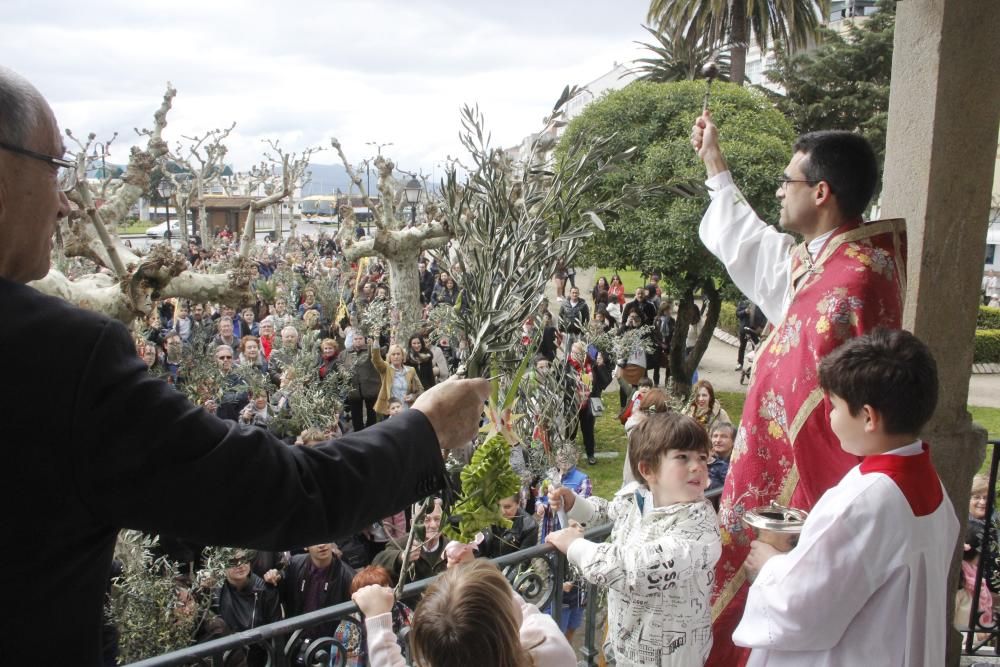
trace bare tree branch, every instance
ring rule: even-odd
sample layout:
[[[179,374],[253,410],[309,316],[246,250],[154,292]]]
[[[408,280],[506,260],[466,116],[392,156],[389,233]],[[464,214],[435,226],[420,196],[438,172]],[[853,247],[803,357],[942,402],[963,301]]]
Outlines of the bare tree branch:
[[[358,188],[361,193],[366,206],[372,211],[376,211],[376,204],[370,199],[370,195],[359,176],[348,161],[340,143],[336,138],[331,138],[331,144],[338,154],[353,184]],[[378,216],[375,216],[377,226],[379,223]]]

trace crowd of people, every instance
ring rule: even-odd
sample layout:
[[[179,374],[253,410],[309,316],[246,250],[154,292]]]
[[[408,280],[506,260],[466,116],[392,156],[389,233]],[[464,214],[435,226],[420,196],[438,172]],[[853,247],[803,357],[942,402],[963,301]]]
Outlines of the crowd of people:
[[[254,286],[254,299],[239,306],[168,299],[158,303],[136,337],[136,350],[151,372],[218,417],[274,432],[291,446],[311,446],[341,434],[364,429],[405,411],[423,391],[454,374],[467,343],[458,333],[435,330],[431,310],[458,303],[457,266],[447,271],[433,258],[421,257],[416,266],[424,326],[406,336],[391,334],[391,300],[385,272],[377,261],[347,264],[335,239],[322,234],[276,243],[268,239],[254,252],[260,275]],[[520,493],[501,502],[501,510],[513,527],[488,530],[477,554],[491,558],[536,544],[550,534],[570,527],[549,504],[550,491],[566,487],[586,498],[591,494],[590,479],[577,465],[576,432],[581,432],[586,462],[595,464],[595,419],[603,410],[602,391],[617,380],[624,407],[636,403],[635,420],[658,411],[641,400],[654,383],[674,329],[671,303],[654,276],[626,302],[618,275],[609,282],[601,277],[588,304],[574,285],[566,298],[524,322],[521,344],[537,352],[522,393],[525,412],[541,424],[532,431],[532,442],[516,448],[514,463],[524,482]],[[392,586],[405,568],[410,580],[441,574],[447,567],[447,538],[441,535],[441,503],[419,519],[422,538],[407,552],[405,547],[412,511],[401,512],[326,544],[303,546],[305,553],[252,551],[234,561],[214,593],[212,622],[203,623],[199,638],[234,632],[345,601],[361,586],[376,580]],[[712,453],[712,484],[722,483],[735,429],[716,401],[710,384],[702,381],[688,410],[708,437],[717,431],[729,435],[729,444]],[[563,606],[560,629],[569,640],[582,622],[585,600],[583,579],[570,579],[555,600]],[[219,270],[235,255],[236,243],[220,234],[210,252],[190,243],[187,257],[195,270]],[[200,569],[201,545],[161,534],[160,551],[184,573]],[[553,390],[561,394],[557,409],[570,413],[557,434],[550,431],[532,397]],[[654,343],[619,359],[607,343],[610,337],[637,330]],[[339,632],[351,646],[363,646],[354,630],[365,626],[348,624],[315,629],[316,634]],[[529,449],[550,448],[556,466],[540,471],[530,460]],[[382,303],[381,322],[370,316],[371,304]],[[409,610],[401,608],[393,620],[408,623]],[[662,389],[656,389],[663,412],[668,404]],[[633,365],[644,371],[629,376]],[[625,482],[632,476],[627,460]]]

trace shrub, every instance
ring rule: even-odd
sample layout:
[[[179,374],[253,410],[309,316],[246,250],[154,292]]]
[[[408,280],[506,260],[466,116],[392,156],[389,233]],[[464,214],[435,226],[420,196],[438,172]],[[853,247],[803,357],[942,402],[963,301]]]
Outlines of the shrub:
[[[988,330],[993,330],[1000,329],[1000,308],[985,306],[979,306],[977,321],[977,329]]]
[[[978,329],[975,336],[974,363],[1000,363],[1000,329]]]
[[[721,308],[717,328],[721,329],[734,336],[738,336],[739,328],[739,323],[736,316],[736,305],[731,302],[725,301],[721,304]]]

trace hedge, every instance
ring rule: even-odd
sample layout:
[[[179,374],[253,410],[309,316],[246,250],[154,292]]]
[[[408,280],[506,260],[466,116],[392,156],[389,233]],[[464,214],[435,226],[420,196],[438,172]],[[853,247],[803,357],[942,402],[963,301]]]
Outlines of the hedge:
[[[981,306],[980,305],[977,318],[977,329],[986,330],[993,330],[1000,329],[1000,308]]]
[[[723,301],[721,306],[717,328],[721,329],[734,336],[738,336],[739,328],[739,324],[736,315],[736,305],[731,302]],[[1000,309],[996,309],[999,314]]]
[[[1000,363],[1000,329],[979,329],[975,333],[974,363]]]

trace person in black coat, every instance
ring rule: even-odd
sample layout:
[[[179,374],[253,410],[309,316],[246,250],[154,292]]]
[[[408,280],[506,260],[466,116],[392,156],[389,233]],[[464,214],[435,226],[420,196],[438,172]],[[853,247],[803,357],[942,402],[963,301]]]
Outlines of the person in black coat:
[[[651,325],[657,314],[657,309],[647,298],[646,289],[641,287],[636,289],[635,294],[635,299],[627,303],[624,308],[622,314],[622,319],[627,321],[629,314],[633,312],[637,313],[639,317],[641,326]]]
[[[445,479],[440,450],[466,444],[476,433],[490,384],[482,379],[445,383],[424,394],[410,410],[388,422],[316,447],[288,447],[265,430],[225,422],[196,406],[162,380],[150,376],[125,325],[42,293],[25,284],[48,274],[54,229],[71,208],[64,191],[73,185],[76,169],[59,160],[66,150],[54,116],[41,94],[18,74],[0,66],[0,224],[0,346],[9,353],[4,367],[13,379],[0,389],[0,402],[15,406],[4,423],[4,463],[0,477],[0,502],[7,513],[0,567],[9,572],[23,567],[21,553],[30,553],[37,576],[10,578],[5,591],[18,608],[0,627],[0,664],[40,665],[39,648],[51,644],[51,628],[59,628],[60,645],[73,647],[73,664],[88,666],[100,664],[102,609],[116,535],[122,527],[169,535],[201,544],[237,544],[274,551],[328,540],[331,536],[356,531],[436,491]]]
[[[282,619],[278,590],[265,582],[263,578],[252,572],[251,563],[255,556],[252,550],[236,549],[225,571],[225,579],[213,593],[211,609],[223,619],[229,632],[240,632],[278,621]],[[267,655],[261,646],[252,646],[247,649],[247,664],[251,667],[263,667],[267,661]]]
[[[426,260],[422,258],[418,261],[418,276],[420,291],[420,303],[425,305],[431,303],[431,296],[435,286],[436,278],[435,274],[428,269]]]
[[[512,553],[536,545],[538,540],[538,525],[534,518],[528,514],[519,505],[519,499],[517,494],[500,500],[500,509],[503,516],[512,522],[512,526],[508,529],[495,524],[479,546],[478,553],[479,557],[494,558]]]
[[[279,585],[282,604],[287,617],[297,616],[350,600],[350,587],[356,571],[341,559],[334,543],[322,543],[305,548],[307,553],[294,555],[282,574],[274,571],[265,574],[265,581]],[[305,638],[314,638],[333,633],[339,621],[309,627],[302,632]]]

